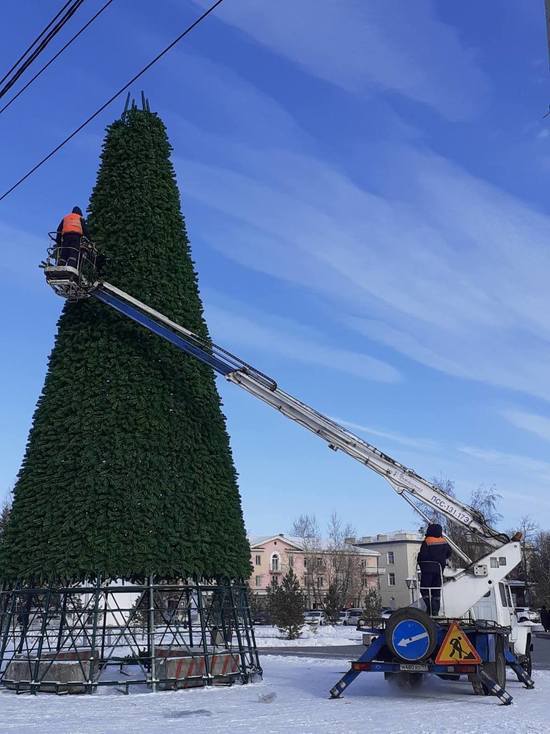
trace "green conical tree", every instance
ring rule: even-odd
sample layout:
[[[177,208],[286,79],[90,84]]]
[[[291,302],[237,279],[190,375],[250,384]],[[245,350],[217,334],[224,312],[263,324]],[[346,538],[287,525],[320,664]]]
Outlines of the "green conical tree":
[[[291,567],[283,578],[281,585],[275,584],[276,578],[267,591],[267,604],[274,624],[279,628],[280,632],[286,634],[286,639],[295,639],[299,637],[304,624],[304,596],[299,581]]]
[[[0,546],[0,572],[4,578],[40,581],[73,580],[96,577],[141,578],[150,573],[168,579],[191,576],[245,578],[250,574],[249,546],[246,538],[235,471],[213,371],[99,302],[92,300],[65,305],[15,490],[11,517]],[[89,224],[94,240],[107,259],[105,279],[204,337],[208,337],[175,178],[165,126],[156,114],[134,108],[107,129],[97,181],[89,205]]]

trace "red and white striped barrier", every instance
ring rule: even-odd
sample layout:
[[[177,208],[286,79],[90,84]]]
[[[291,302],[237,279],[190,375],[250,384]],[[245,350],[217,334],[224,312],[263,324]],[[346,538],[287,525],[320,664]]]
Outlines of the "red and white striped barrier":
[[[187,657],[175,657],[167,656],[159,659],[157,663],[157,673],[161,687],[172,688],[190,688],[205,685],[206,669],[206,661],[204,656]],[[214,685],[228,682],[222,679],[234,676],[239,673],[239,660],[237,654],[225,652],[219,654],[215,654],[209,657],[210,674],[213,678]]]

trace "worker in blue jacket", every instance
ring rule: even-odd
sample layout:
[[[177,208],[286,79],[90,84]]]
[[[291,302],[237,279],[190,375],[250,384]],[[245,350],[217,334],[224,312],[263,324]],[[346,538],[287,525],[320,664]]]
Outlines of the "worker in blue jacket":
[[[451,547],[443,536],[442,525],[434,523],[429,525],[426,531],[425,538],[421,545],[417,560],[421,570],[420,591],[428,613],[432,616],[438,616],[440,610],[441,590],[443,578],[443,571],[452,552]]]

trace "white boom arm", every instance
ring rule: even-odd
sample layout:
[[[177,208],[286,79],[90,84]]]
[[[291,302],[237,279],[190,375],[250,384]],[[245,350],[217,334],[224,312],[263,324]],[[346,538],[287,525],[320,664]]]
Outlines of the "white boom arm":
[[[493,548],[498,548],[509,541],[508,536],[497,532],[488,525],[480,513],[445,493],[438,487],[332,420],[280,389],[276,382],[225,350],[202,338],[131,296],[108,283],[97,283],[91,294],[173,343],[184,351],[211,366],[229,380],[276,409],[284,415],[312,432],[327,442],[332,449],[341,450],[387,480],[393,489],[425,518],[425,512],[418,506],[420,502],[441,513],[450,520],[466,528]],[[470,562],[469,558],[453,544],[457,552],[466,562]]]

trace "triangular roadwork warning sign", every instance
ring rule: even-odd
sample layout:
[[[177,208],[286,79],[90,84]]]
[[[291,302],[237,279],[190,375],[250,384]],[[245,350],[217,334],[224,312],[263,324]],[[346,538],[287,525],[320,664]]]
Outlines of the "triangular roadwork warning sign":
[[[448,665],[473,664],[481,664],[481,659],[475,648],[467,636],[456,622],[452,622],[446,634],[435,660],[436,664]]]

